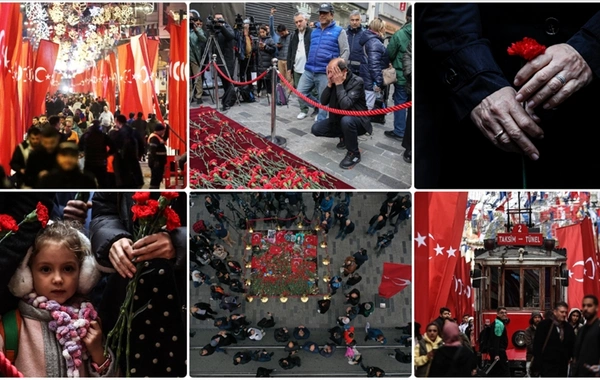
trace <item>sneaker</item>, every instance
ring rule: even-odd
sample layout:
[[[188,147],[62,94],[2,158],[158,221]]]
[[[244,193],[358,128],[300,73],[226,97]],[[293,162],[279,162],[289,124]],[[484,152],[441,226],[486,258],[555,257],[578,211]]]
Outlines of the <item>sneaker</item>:
[[[346,148],[346,146],[344,141],[341,137],[340,140],[338,144],[336,146],[337,149],[341,149],[342,150]]]
[[[404,136],[400,136],[398,135],[393,131],[386,131],[385,130],[384,135],[390,138],[397,139],[395,140],[402,141]]]
[[[357,153],[347,152],[345,158],[341,161],[339,166],[343,169],[351,169],[357,164],[361,161],[360,153]]]
[[[368,331],[370,328],[370,324],[368,321],[365,326],[365,332],[368,333]]]
[[[307,113],[303,112],[302,112],[297,115],[297,119],[303,119],[307,117],[308,116]]]

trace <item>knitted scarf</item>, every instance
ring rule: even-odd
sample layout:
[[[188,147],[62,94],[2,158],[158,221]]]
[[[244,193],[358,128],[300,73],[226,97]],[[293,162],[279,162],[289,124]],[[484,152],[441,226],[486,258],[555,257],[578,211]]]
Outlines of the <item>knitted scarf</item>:
[[[40,309],[48,311],[53,319],[48,325],[50,331],[54,332],[57,340],[63,349],[62,354],[66,362],[68,377],[80,377],[79,369],[83,363],[84,360],[88,359],[87,349],[80,339],[86,337],[91,321],[97,320],[98,316],[92,304],[88,302],[66,306],[60,305],[57,301],[49,300],[43,296],[38,296],[34,293],[30,293],[24,300],[31,305]]]

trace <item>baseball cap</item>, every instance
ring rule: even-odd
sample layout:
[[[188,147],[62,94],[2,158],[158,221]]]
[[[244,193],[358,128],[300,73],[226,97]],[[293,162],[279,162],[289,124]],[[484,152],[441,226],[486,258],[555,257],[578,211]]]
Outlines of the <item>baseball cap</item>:
[[[333,7],[331,3],[321,3],[320,7],[318,11],[319,12],[324,12],[333,13],[334,11]]]

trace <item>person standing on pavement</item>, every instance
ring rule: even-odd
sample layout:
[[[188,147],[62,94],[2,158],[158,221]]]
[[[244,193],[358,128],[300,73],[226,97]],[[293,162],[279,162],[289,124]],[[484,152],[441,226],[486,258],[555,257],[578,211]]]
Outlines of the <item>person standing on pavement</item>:
[[[192,76],[197,76],[202,70],[205,62],[200,62],[206,45],[207,39],[206,35],[202,27],[203,26],[203,22],[199,14],[196,10],[190,10],[191,15],[190,20],[191,31],[189,34],[190,67],[192,72]],[[197,104],[202,104],[203,84],[203,76],[201,75],[194,79],[193,91],[191,96],[193,101],[197,101]]]
[[[349,52],[348,65],[353,74],[360,76],[360,66],[366,64],[365,52],[359,42],[364,31],[365,31],[361,24],[361,16],[359,10],[355,10],[350,13],[349,23],[346,32],[348,38]]]
[[[223,55],[223,60],[216,49],[216,46],[213,46],[214,51],[210,54],[217,54],[217,64],[226,76],[228,71],[230,76],[234,76],[234,66],[235,58],[234,54],[235,38],[235,33],[233,29],[225,20],[221,12],[215,12],[213,19],[215,30],[215,39]],[[233,85],[219,73],[222,82],[224,93],[228,93]],[[223,104],[224,109],[226,109],[230,106]]]
[[[269,69],[272,65],[271,61],[273,59],[276,49],[275,43],[272,38],[268,36],[267,27],[265,26],[261,26],[259,32],[259,38],[256,52],[257,56],[257,73],[259,76]],[[263,86],[267,94],[271,94],[272,91],[271,76],[267,75],[258,82],[257,91],[260,97]]]
[[[310,45],[312,30],[307,24],[310,17],[305,13],[299,12],[294,15],[294,22],[297,28],[291,38],[288,49],[286,66],[288,67],[287,76],[293,78],[293,85],[297,88],[305,69],[306,61],[309,54]],[[298,114],[297,119],[304,119],[308,114],[308,104],[299,98],[300,113]],[[317,107],[314,112],[318,112]]]
[[[231,247],[232,247],[234,243],[230,236],[230,235],[229,231],[225,228],[223,224],[219,223],[217,223],[215,227],[215,233],[216,237],[221,239]]]
[[[600,348],[598,344],[600,341],[600,322],[598,318],[598,298],[594,295],[585,295],[582,301],[582,313],[586,322],[580,331],[577,337],[573,352],[573,357],[574,361],[571,365],[571,372],[570,376],[575,377],[590,377],[597,376],[600,371]]]
[[[426,328],[426,333],[420,341],[415,346],[413,355],[414,359],[415,373],[415,377],[427,377],[429,369],[435,353],[435,350],[441,346],[442,340],[438,333],[438,325],[434,323],[430,323]]]
[[[311,36],[310,47],[306,62],[304,74],[302,76],[298,85],[298,91],[313,100],[318,102],[318,100],[313,98],[311,94],[312,89],[316,87],[320,97],[328,84],[328,76],[327,72],[328,66],[332,59],[340,57],[345,62],[348,58],[349,54],[348,41],[345,30],[334,22],[334,11],[333,6],[329,3],[322,3],[319,9],[319,22],[316,24]],[[320,109],[315,121],[324,121],[327,117],[327,112]]]
[[[409,43],[412,37],[412,6],[409,6],[406,13],[406,22],[402,28],[393,35],[387,48],[389,59],[396,71],[396,75],[397,81],[394,85],[394,93],[393,95],[394,105],[404,104],[408,99],[405,87],[406,85],[406,80],[404,73],[403,59]],[[398,140],[403,140],[406,129],[406,109],[394,111],[394,131],[384,131],[385,136]]]
[[[365,337],[365,342],[369,340],[372,340],[377,342],[381,344],[385,344],[387,343],[387,339],[385,337],[383,333],[380,329],[371,328],[370,322],[366,322],[365,330],[367,334]]]
[[[377,97],[383,98],[384,88],[384,83],[382,71],[390,65],[387,50],[383,43],[386,31],[386,23],[378,17],[370,22],[368,29],[362,35],[360,39],[360,45],[366,57],[366,62],[360,68],[360,76],[364,82],[367,107],[370,111],[374,108],[375,102]]]
[[[147,142],[148,150],[148,166],[151,171],[150,189],[159,189],[163,179],[166,163],[167,165],[167,155],[166,142],[169,137],[169,129],[159,123],[154,128],[154,132],[148,136]]]
[[[575,335],[577,335],[579,330],[583,327],[581,310],[577,308],[572,308],[569,312],[567,320],[568,322],[573,328]]]
[[[527,373],[529,377],[534,377],[530,371],[530,367],[533,356],[533,343],[535,336],[536,331],[538,326],[542,319],[542,315],[539,311],[535,311],[531,313],[531,317],[529,322],[530,326],[525,330],[524,338],[526,349],[526,367]]]
[[[277,25],[277,34],[279,37],[279,41],[275,41],[278,52],[278,70],[290,83],[294,83],[290,74],[289,76],[287,63],[288,55],[290,44],[292,37],[288,29],[284,24]]]
[[[340,227],[340,229],[337,236],[336,235],[336,239],[341,238],[342,241],[350,234],[355,231],[355,225],[350,219],[346,219],[344,225]],[[358,268],[359,267],[355,268],[358,269]]]
[[[497,361],[489,375],[495,377],[510,377],[510,373],[508,364],[508,360],[506,352],[508,345],[508,338],[507,331],[505,326],[508,322],[507,311],[505,307],[499,307],[497,310],[497,316],[494,322],[491,326],[492,330],[490,336],[490,344],[489,353],[492,361]]]
[[[403,63],[403,73],[406,80],[405,90],[407,94],[407,101],[412,101],[412,39],[410,39],[407,47],[402,59]],[[412,162],[412,107],[406,108],[406,125],[404,138],[401,145],[405,150],[403,154],[403,160],[410,165]]]
[[[534,360],[530,369],[535,372],[539,373],[541,377],[568,377],[568,371],[569,363],[573,355],[573,349],[576,338],[572,327],[566,320],[568,309],[568,305],[564,302],[558,302],[553,309],[553,313],[551,317],[540,322],[537,328],[536,333],[534,338],[533,349]]]

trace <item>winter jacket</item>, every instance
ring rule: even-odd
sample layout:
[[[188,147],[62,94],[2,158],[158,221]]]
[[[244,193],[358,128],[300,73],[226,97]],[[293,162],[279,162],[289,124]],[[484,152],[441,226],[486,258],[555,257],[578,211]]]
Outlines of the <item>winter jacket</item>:
[[[334,85],[325,88],[321,95],[321,104],[326,105],[332,108],[345,110],[366,111],[367,108],[363,81],[361,77],[355,75],[348,71],[346,79],[341,85]],[[369,118],[364,116],[359,116],[360,121],[363,128],[368,134],[372,134],[372,126]],[[329,120],[335,123],[340,121],[343,115],[329,114]],[[360,136],[361,131],[358,131]]]
[[[432,342],[425,334],[422,339],[417,343],[414,349],[414,364],[416,368],[415,373],[416,377],[425,377],[427,365],[430,362],[426,354],[430,352],[441,345],[442,341],[441,337],[439,336]]]
[[[407,48],[403,56],[403,71],[406,82],[405,89],[410,100],[412,93],[412,39],[410,39]]]
[[[290,43],[288,48],[287,59],[287,64],[288,70],[294,71],[294,65],[299,42],[299,32],[297,28],[291,37]],[[311,37],[313,29],[307,27],[304,33],[304,38],[305,54],[308,59],[309,54],[311,41]]]
[[[98,185],[94,176],[85,172],[84,174],[77,165],[74,170],[67,171],[57,168],[54,169],[40,179],[36,188],[43,189],[96,189]]]
[[[527,361],[531,361],[533,357],[533,342],[535,337],[536,331],[536,326],[534,325],[530,325],[525,331],[524,335],[524,339],[526,348],[526,359]]]
[[[202,28],[192,28],[189,33],[189,38],[190,62],[194,63],[197,65],[201,66],[203,62],[198,62],[201,60],[206,44],[207,38],[205,33]]]
[[[348,42],[346,35],[345,30],[338,26],[334,20],[323,31],[318,21],[311,36],[309,56],[308,54],[305,69],[311,72],[325,74],[327,66],[332,59],[340,57],[347,61],[349,55]]]
[[[429,377],[443,377],[466,378],[471,377],[471,371],[476,368],[476,356],[471,350],[463,346],[453,347],[455,346],[443,346],[436,350],[434,357],[432,361],[429,373]]]
[[[98,128],[90,127],[82,136],[79,143],[79,150],[84,152],[85,160],[85,167],[99,167],[106,166],[108,155],[114,154],[114,144],[112,140]]]
[[[387,47],[390,62],[392,62],[393,67],[396,69],[397,85],[402,86],[406,84],[406,80],[403,71],[403,56],[412,37],[412,23],[407,23],[393,35]]]
[[[18,144],[13,153],[10,163],[10,168],[16,172],[14,176],[17,181],[17,187],[19,187],[23,184],[24,178],[24,173],[21,173],[21,170],[25,170],[26,166],[27,159],[29,155],[33,150],[33,149],[26,140]]]
[[[55,334],[48,329],[47,324],[54,320],[48,311],[37,308],[21,300],[17,306],[22,316],[22,324],[19,331],[18,350],[18,355],[14,363],[15,367],[26,377],[48,378],[67,377],[67,366],[62,354],[63,348],[56,339]],[[91,367],[91,360],[87,359],[79,368],[80,377],[100,377]],[[117,377],[117,367],[114,358],[103,377]],[[4,351],[4,343],[0,337],[0,351]],[[110,348],[111,358],[115,357]]]
[[[567,377],[569,361],[572,358],[576,337],[570,324],[565,322],[561,323],[564,332],[564,336],[562,342],[554,322],[554,318],[549,318],[541,321],[538,325],[533,344],[533,351],[535,367],[533,370],[538,370],[542,377]]]
[[[39,174],[43,171],[50,171],[57,166],[56,161],[57,151],[49,153],[41,146],[32,151],[29,156],[26,165],[24,180],[24,185],[31,188],[35,188],[39,182]]]
[[[348,66],[353,73],[360,76],[360,67],[366,63],[366,58],[364,54],[362,45],[360,44],[360,40],[365,31],[362,27],[356,28],[351,28],[351,26],[347,26],[346,32],[348,40],[349,50]]]
[[[362,64],[360,68],[360,76],[363,80],[365,85],[365,90],[372,91],[375,83],[380,88],[384,87],[382,70],[389,66],[389,60],[386,49],[382,42],[382,38],[377,34],[367,29],[362,35],[360,39],[360,44],[366,56],[366,64]]]
[[[287,61],[287,56],[289,51],[289,47],[292,36],[291,34],[286,35],[288,36],[280,37],[279,42],[282,46],[278,51],[278,56],[277,58],[282,61]],[[275,40],[273,42],[277,43]]]
[[[258,72],[261,73],[265,71],[272,66],[271,60],[273,59],[276,49],[275,44],[272,38],[268,37],[263,39],[259,39],[259,43],[261,42],[265,44],[264,49],[260,49],[256,43],[257,54]]]
[[[235,55],[234,51],[235,41],[235,33],[232,27],[229,24],[225,23],[215,32],[215,37],[223,55],[225,62],[230,73],[233,75],[233,70]],[[217,63],[221,66],[223,63],[221,58],[217,51],[216,47],[212,46],[213,52],[208,54],[217,54]],[[223,69],[220,70],[224,71]]]

